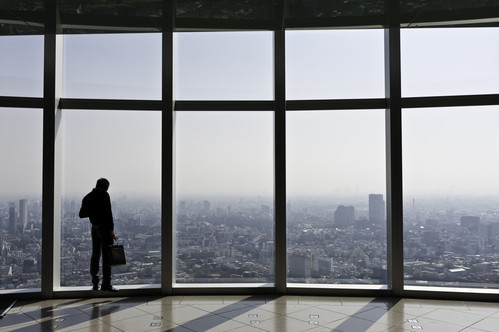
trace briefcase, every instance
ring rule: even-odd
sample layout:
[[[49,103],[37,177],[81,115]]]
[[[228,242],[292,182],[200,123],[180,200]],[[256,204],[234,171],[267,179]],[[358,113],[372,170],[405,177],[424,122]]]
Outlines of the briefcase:
[[[111,245],[109,245],[110,249],[110,265],[113,266],[120,265],[124,265],[126,264],[126,260],[123,245],[118,243],[114,243]]]

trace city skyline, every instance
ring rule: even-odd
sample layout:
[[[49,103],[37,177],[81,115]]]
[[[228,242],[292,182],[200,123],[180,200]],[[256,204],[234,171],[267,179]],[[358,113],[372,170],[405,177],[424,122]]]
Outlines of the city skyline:
[[[206,197],[178,202],[176,221],[177,237],[177,283],[206,282],[273,282],[274,242],[273,236],[274,220],[271,198],[245,199],[228,198],[214,199]],[[384,197],[374,193],[355,201],[345,198],[335,201],[328,198],[321,200],[300,198],[287,204],[288,282],[328,284],[386,284],[386,228],[370,219],[371,211],[369,201],[383,201]],[[496,201],[469,198],[454,202],[444,198],[412,201],[404,206],[404,248],[405,284],[456,287],[498,287],[499,280],[494,279],[493,272],[496,268],[496,244],[499,240],[499,211]],[[116,268],[116,281],[120,284],[158,283],[160,279],[161,210],[159,201],[137,200],[127,197],[116,197],[113,201],[117,234],[125,241],[130,261],[127,268]],[[19,226],[14,234],[8,230],[11,212],[8,202],[0,202],[0,241],[2,269],[9,269],[3,277],[20,283],[19,272],[29,278],[31,287],[36,287],[39,278],[41,202],[27,200],[29,226],[23,233]],[[87,286],[90,225],[89,220],[77,218],[80,201],[63,200],[61,232],[62,239],[61,286]],[[347,222],[337,222],[335,210],[348,205],[354,212]],[[16,209],[22,204],[22,199],[13,203]]]

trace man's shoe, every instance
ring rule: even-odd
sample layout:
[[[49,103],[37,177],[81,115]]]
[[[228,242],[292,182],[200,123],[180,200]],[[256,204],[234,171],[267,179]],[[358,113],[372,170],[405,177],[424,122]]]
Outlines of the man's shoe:
[[[101,291],[118,292],[118,289],[115,288],[111,285],[106,285],[104,286],[105,285],[101,286]]]
[[[93,291],[95,291],[99,290],[99,288],[98,284],[94,284],[92,288]]]

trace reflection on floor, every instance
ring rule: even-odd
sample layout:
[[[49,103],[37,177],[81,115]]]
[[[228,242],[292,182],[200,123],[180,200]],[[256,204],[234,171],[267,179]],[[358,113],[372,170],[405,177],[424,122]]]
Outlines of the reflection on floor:
[[[175,296],[171,297],[141,298],[60,299],[33,302],[20,300],[0,321],[0,331],[7,331],[175,331],[312,331],[316,332],[329,331],[435,331],[439,332],[462,331],[499,331],[499,303],[403,299],[396,301],[378,298],[311,297],[295,296],[285,296],[277,298],[256,296]]]

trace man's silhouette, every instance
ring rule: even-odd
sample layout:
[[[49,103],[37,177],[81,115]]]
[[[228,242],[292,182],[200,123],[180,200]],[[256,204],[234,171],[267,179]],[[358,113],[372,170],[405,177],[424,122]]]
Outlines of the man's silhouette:
[[[114,226],[110,197],[107,191],[110,183],[107,179],[101,178],[97,180],[96,187],[88,194],[83,198],[79,216],[81,218],[89,217],[92,227],[91,235],[92,237],[92,253],[90,265],[90,273],[92,277],[93,290],[99,290],[99,262],[102,254],[102,279],[101,290],[106,291],[117,291],[111,284],[110,250],[108,246],[112,244],[115,237]]]

